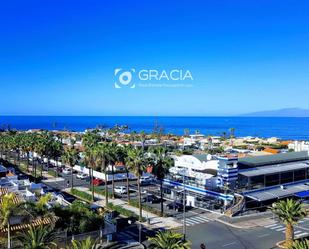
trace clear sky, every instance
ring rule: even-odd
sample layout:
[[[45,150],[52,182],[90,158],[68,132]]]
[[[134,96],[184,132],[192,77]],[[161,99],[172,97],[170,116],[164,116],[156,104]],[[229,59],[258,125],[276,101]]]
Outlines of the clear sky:
[[[63,115],[233,115],[254,111],[294,107],[309,108],[309,1],[281,0],[233,0],[169,1],[165,0],[97,1],[58,0],[50,1],[17,1],[0,1],[0,114]],[[131,88],[125,87],[118,89],[114,87],[114,68],[132,69],[149,69],[170,70],[176,68],[190,70],[193,76],[192,87]]]

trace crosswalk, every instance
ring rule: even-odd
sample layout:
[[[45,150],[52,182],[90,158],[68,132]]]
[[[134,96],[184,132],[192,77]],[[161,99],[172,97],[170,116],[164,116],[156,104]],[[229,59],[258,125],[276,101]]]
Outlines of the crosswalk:
[[[285,225],[278,223],[272,223],[274,224],[265,225],[264,227],[275,231],[285,233],[285,229],[286,229]],[[299,238],[301,237],[308,236],[309,234],[309,232],[306,228],[306,232],[305,230],[300,228],[296,226],[295,225],[295,230],[294,232],[295,238]],[[301,224],[309,220],[309,218],[305,218],[305,219],[300,221],[299,223]]]
[[[211,221],[212,220],[204,216],[192,216],[190,217],[186,217],[186,226],[193,226],[199,224],[206,223]],[[181,222],[183,222],[183,219],[181,219]]]

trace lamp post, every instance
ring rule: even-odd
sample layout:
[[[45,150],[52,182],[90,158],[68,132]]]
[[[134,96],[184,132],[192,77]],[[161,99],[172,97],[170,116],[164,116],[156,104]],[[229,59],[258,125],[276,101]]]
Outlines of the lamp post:
[[[186,215],[185,210],[186,202],[185,183],[185,179],[184,170],[183,172],[183,240],[187,239],[186,238]]]

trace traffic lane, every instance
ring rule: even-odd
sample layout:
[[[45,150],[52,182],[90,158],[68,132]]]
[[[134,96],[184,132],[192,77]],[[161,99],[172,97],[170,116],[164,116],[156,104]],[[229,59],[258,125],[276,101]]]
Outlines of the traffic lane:
[[[187,227],[187,239],[192,242],[192,248],[199,248],[200,244],[203,243],[205,244],[207,249],[216,249],[220,248],[233,249],[262,249],[273,248],[277,242],[284,239],[284,234],[280,233],[261,227],[256,228],[252,229],[242,229],[232,228],[221,223],[215,222],[204,223],[198,224],[194,226]],[[182,233],[182,229],[179,229],[178,232]]]
[[[53,188],[60,190],[67,188],[71,186],[71,175],[65,175],[60,177],[59,177],[52,180],[44,181],[43,179],[42,183],[43,182],[47,185]],[[76,178],[76,175],[73,175],[73,186],[78,186],[89,187],[90,185],[90,181],[88,180],[84,180]]]

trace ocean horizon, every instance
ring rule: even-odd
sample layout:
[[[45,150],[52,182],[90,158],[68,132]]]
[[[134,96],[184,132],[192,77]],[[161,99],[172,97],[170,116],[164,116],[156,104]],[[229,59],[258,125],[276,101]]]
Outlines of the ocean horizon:
[[[35,115],[19,116],[15,115],[13,116],[0,116],[0,127],[6,127],[9,125],[10,129],[24,130],[35,129],[58,130],[63,130],[82,131],[100,126],[111,128],[116,125],[126,125],[129,127],[128,131],[144,131],[148,133],[153,131],[155,126],[162,127],[165,133],[170,133],[178,135],[184,135],[184,129],[189,129],[191,134],[198,130],[201,134],[208,135],[222,135],[224,132],[228,134],[230,128],[235,128],[235,136],[277,137],[281,139],[302,140],[309,140],[309,117],[251,117],[229,116],[39,116]]]

